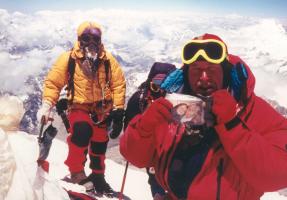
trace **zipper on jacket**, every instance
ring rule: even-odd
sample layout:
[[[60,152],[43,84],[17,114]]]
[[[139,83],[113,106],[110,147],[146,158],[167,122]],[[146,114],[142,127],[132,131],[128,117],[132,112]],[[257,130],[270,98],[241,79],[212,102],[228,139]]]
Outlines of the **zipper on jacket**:
[[[179,132],[182,127],[181,125],[178,125],[175,136],[173,136],[173,140],[171,145],[169,149],[165,155],[165,159],[162,159],[162,163],[160,163],[161,168],[163,176],[162,179],[163,184],[165,185],[166,189],[170,195],[174,198],[176,197],[175,195],[170,188],[169,184],[168,183],[168,174],[167,169],[168,171],[168,166],[169,166],[172,159],[172,155],[173,155],[178,144],[177,140],[180,135],[180,133]]]
[[[217,168],[217,189],[216,196],[216,200],[220,200],[221,184],[221,180],[223,173],[223,169],[224,159],[222,158],[220,158]]]

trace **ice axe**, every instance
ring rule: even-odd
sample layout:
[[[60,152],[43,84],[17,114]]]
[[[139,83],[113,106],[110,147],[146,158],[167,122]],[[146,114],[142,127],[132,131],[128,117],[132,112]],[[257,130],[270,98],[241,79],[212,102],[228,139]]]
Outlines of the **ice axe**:
[[[40,130],[38,138],[39,150],[39,156],[37,160],[38,165],[41,166],[47,173],[49,170],[49,164],[46,160],[49,154],[50,149],[51,147],[52,141],[56,135],[58,131],[57,130],[52,124],[52,122],[44,131],[45,121],[46,120],[42,119],[41,122]],[[49,119],[50,121],[52,120],[50,119]]]

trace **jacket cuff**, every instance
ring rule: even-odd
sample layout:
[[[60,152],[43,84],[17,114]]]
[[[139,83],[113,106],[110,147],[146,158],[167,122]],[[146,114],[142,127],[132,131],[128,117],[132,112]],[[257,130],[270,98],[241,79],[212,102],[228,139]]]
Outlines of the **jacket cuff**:
[[[44,97],[42,100],[42,104],[45,103],[49,104],[49,106],[50,104],[52,108],[55,104],[56,106],[57,100],[55,100],[49,97]]]
[[[242,123],[240,122],[238,123],[236,119],[236,121],[237,123],[232,122],[231,124],[219,124],[214,127],[218,135],[221,142],[228,153],[230,154],[243,137],[246,136],[246,131],[243,129],[245,129]],[[235,124],[237,125],[234,125]]]
[[[237,128],[241,124],[242,125],[240,118],[236,116],[236,117],[233,118],[233,119],[226,123],[223,123],[215,125],[215,127],[214,127],[220,137],[220,135],[228,134],[232,134],[232,132],[234,132]]]
[[[44,105],[48,107],[48,105],[51,109],[54,105],[56,105],[51,102],[51,101],[44,99],[42,101],[42,105]]]
[[[224,124],[226,129],[226,130],[230,130],[234,128],[240,124],[241,120],[240,121],[239,117],[235,116],[237,117],[235,117],[231,120],[228,122]]]

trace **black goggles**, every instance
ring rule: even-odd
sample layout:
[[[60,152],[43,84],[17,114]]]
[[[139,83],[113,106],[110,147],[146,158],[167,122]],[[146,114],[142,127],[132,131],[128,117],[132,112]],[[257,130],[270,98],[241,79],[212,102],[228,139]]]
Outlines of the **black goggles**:
[[[82,34],[79,39],[81,41],[79,42],[88,43],[92,42],[96,43],[100,43],[101,39],[102,38],[94,35],[88,34]]]
[[[101,40],[101,31],[99,29],[95,28],[88,28],[86,29],[85,29],[79,38],[80,41],[85,43],[94,42],[99,43]]]

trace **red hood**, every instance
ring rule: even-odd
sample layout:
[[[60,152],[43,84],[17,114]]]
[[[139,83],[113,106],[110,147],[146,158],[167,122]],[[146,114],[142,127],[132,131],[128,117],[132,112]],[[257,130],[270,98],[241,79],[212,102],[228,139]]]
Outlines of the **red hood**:
[[[212,39],[220,41],[225,44],[227,51],[228,51],[227,45],[226,44],[219,36],[211,34],[205,33],[204,35],[193,38],[192,40],[203,40]]]
[[[240,63],[242,63],[244,65],[248,75],[248,78],[246,84],[246,90],[247,98],[249,98],[252,94],[254,92],[255,84],[256,80],[255,82],[255,77],[252,72],[250,68],[240,57],[230,54],[228,54],[228,58],[227,58],[229,62],[233,65],[234,65],[239,62]]]

